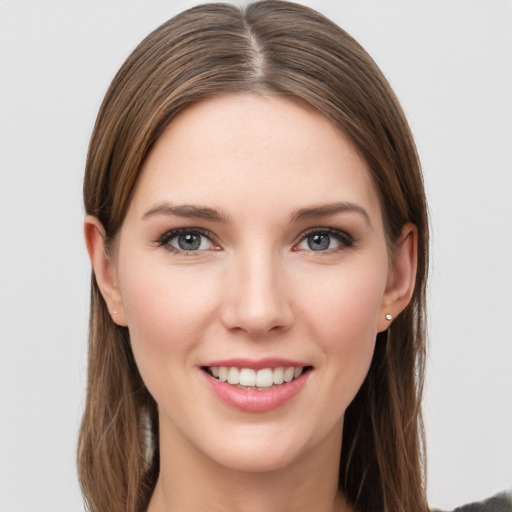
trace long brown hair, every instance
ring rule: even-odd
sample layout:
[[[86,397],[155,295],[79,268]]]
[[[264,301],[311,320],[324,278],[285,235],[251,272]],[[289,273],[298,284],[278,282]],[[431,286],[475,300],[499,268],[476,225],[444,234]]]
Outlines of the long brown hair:
[[[338,486],[357,511],[413,512],[426,511],[423,430],[421,406],[425,351],[425,286],[428,263],[428,225],[422,178],[414,142],[401,108],[382,73],[361,46],[338,26],[310,8],[282,1],[272,0],[254,3],[242,9],[224,4],[207,4],[187,10],[158,27],[131,54],[113,80],[99,112],[89,148],[84,185],[85,212],[97,217],[105,228],[107,245],[114,240],[124,219],[141,166],[158,137],[175,115],[191,104],[214,95],[248,93],[289,97],[315,108],[344,132],[367,162],[380,197],[390,249],[407,221],[418,226],[418,266],[415,290],[410,304],[394,321],[388,332],[379,333],[371,368],[364,383],[345,415]],[[88,508],[95,512],[144,512],[159,474],[157,406],[142,381],[133,358],[128,331],[112,322],[93,274],[92,278],[87,399],[80,433],[78,451],[79,478]]]

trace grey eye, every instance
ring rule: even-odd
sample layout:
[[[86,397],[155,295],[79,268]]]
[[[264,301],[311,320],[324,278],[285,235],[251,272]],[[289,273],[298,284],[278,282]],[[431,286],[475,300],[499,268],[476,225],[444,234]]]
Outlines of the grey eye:
[[[311,235],[306,238],[307,242],[308,248],[314,251],[322,251],[330,248],[331,240],[331,236],[326,233],[315,234]]]
[[[196,250],[200,248],[201,242],[201,235],[189,233],[191,234],[181,235],[177,238],[178,247],[182,250]]]
[[[324,229],[312,230],[304,234],[302,239],[296,247],[298,250],[319,252],[335,250],[340,250],[353,246],[353,238],[347,233],[337,229],[328,228]]]
[[[198,232],[191,231],[176,235],[168,241],[169,245],[179,250],[189,252],[193,251],[206,250],[213,248],[213,243],[204,235]]]

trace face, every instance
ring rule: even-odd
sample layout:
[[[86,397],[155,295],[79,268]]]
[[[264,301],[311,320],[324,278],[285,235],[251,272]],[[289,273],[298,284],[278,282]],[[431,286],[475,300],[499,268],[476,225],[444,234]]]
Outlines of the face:
[[[290,100],[243,95],[211,99],[191,107],[172,121],[155,145],[144,166],[115,248],[115,274],[121,302],[117,321],[128,326],[135,358],[145,383],[158,404],[161,434],[168,442],[227,467],[243,470],[268,470],[281,468],[317,450],[339,450],[344,412],[359,389],[369,369],[377,332],[386,328],[385,306],[389,285],[389,262],[378,196],[366,165],[344,135],[320,115]]]

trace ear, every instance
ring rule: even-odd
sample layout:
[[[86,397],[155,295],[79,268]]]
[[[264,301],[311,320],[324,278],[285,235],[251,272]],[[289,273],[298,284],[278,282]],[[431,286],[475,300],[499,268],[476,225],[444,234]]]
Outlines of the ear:
[[[89,256],[97,283],[113,320],[117,324],[123,326],[127,325],[121,294],[118,286],[117,269],[114,258],[105,249],[105,231],[100,221],[95,216],[87,215],[84,222],[84,232],[86,245]]]
[[[386,331],[392,321],[387,319],[385,315],[391,315],[392,318],[396,318],[401,311],[406,308],[410,301],[414,291],[417,266],[417,229],[415,225],[408,223],[404,225],[399,241],[397,241],[394,252],[385,293],[382,300],[380,315],[378,321],[378,332]]]

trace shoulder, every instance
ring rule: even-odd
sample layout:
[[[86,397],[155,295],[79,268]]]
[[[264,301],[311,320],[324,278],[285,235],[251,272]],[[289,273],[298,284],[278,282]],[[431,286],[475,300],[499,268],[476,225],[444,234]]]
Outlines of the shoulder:
[[[512,512],[512,490],[496,495],[483,501],[476,502],[455,508],[452,512]],[[443,512],[442,510],[436,509],[432,509],[432,512]]]

